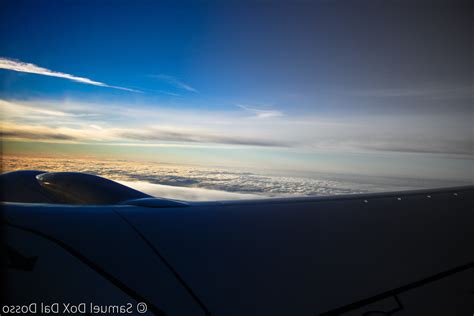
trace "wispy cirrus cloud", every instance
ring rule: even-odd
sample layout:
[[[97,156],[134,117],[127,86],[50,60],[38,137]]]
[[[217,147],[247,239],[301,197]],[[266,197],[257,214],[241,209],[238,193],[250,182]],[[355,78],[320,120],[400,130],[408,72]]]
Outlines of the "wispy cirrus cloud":
[[[111,85],[101,82],[92,80],[88,78],[82,77],[77,76],[65,73],[55,71],[35,65],[35,64],[23,62],[21,61],[0,57],[0,69],[2,69],[19,72],[28,73],[46,76],[61,78],[85,84],[97,86],[122,90],[132,92],[137,92],[141,93],[141,91],[133,89],[117,86]]]
[[[163,74],[160,74],[156,75],[150,75],[151,79],[152,78],[158,79],[167,83],[177,88],[191,92],[196,93],[198,92],[195,88],[188,84],[183,82],[172,76],[167,75]]]
[[[267,118],[280,117],[284,115],[281,111],[273,110],[265,110],[247,106],[248,105],[237,104],[238,107],[242,109],[255,115],[256,118]]]

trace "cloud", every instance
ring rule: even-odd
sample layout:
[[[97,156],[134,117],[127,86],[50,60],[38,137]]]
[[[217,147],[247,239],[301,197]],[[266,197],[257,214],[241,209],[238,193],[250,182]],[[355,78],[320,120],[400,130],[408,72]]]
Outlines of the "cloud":
[[[191,113],[167,111],[158,109],[150,111],[135,109],[131,112],[124,108],[112,106],[107,110],[102,107],[93,105],[67,104],[61,107],[49,102],[39,103],[15,102],[0,100],[0,109],[2,113],[1,126],[3,130],[2,139],[57,141],[62,140],[86,143],[94,141],[110,142],[117,145],[126,145],[130,141],[139,141],[132,145],[173,145],[168,142],[173,142],[177,145],[194,147],[199,145],[210,146],[217,145],[271,147],[290,147],[290,142],[251,133],[245,133],[239,130],[231,131],[223,127],[218,124],[214,127],[206,122],[221,120],[219,116],[199,117],[199,122],[204,121],[205,128],[196,125],[196,115]],[[156,120],[160,118],[170,122],[170,125],[163,126]],[[177,121],[184,121],[181,125]],[[143,118],[149,121],[142,122]],[[139,121],[134,121],[136,116]],[[108,111],[116,114],[111,115]]]
[[[324,176],[303,177],[285,176],[268,176],[250,172],[193,166],[164,165],[151,162],[136,162],[112,160],[104,160],[77,158],[73,159],[67,158],[26,157],[4,156],[3,163],[4,171],[9,171],[26,169],[41,170],[50,172],[67,170],[95,174],[124,184],[157,197],[187,200],[220,200],[267,197],[316,196],[389,191],[418,188],[423,185],[428,186],[433,185],[423,181],[415,182],[408,180],[388,181],[384,183],[377,179],[345,178],[340,175],[335,179]]]
[[[313,173],[300,176],[264,175],[252,172],[232,169],[213,168],[187,165],[165,164],[144,161],[136,162],[124,160],[109,160],[71,157],[49,157],[15,156],[5,155],[2,162],[3,172],[28,169],[33,170],[42,170],[50,172],[67,170],[98,175],[124,184],[157,197],[185,200],[222,200],[249,199],[267,197],[318,196],[359,193],[395,191],[448,186],[462,184],[458,182],[426,179],[418,180],[411,178],[404,179],[398,178],[352,176],[340,174],[333,176]]]
[[[248,110],[242,111],[210,111],[164,107],[156,104],[137,104],[132,107],[125,103],[107,104],[49,100],[40,100],[20,101],[0,99],[1,122],[4,127],[8,123],[9,129],[4,129],[4,139],[10,138],[32,140],[33,134],[42,135],[38,139],[47,140],[48,135],[53,142],[60,142],[61,137],[67,142],[74,141],[84,143],[99,142],[104,145],[155,147],[217,148],[222,149],[250,146],[282,151],[317,153],[324,152],[399,152],[473,157],[472,124],[472,116],[425,114],[416,116],[410,115],[367,115],[363,117],[341,116],[337,117],[304,115],[306,116],[285,115],[276,119],[254,119],[248,116]],[[70,139],[55,134],[68,135]],[[254,108],[243,106],[248,109]]]
[[[157,90],[159,91],[155,91],[161,94],[163,94],[173,97],[181,97],[181,95],[176,93],[171,92],[162,90]]]
[[[381,142],[379,141],[375,142],[359,143],[357,147],[373,151],[397,152],[412,153],[417,153],[424,154],[422,153],[435,154],[449,154],[465,156],[474,156],[474,145],[473,141],[464,139],[465,140],[440,141],[435,143],[431,142],[414,141],[410,142],[392,141],[394,142]]]
[[[47,109],[36,106],[31,106],[14,102],[5,101],[0,99],[0,107],[2,110],[2,115],[6,116],[7,119],[26,117],[28,116],[40,119],[45,118],[63,118],[75,116],[73,114],[63,111],[59,109]]]
[[[185,90],[190,92],[197,93],[198,91],[193,87],[181,81],[174,77],[168,75],[160,74],[158,75],[150,75],[150,77],[158,79],[176,87],[177,88]]]
[[[76,140],[76,138],[72,136],[64,134],[58,133],[42,133],[23,131],[0,131],[0,138],[22,139],[33,140],[68,140],[66,141]]]
[[[179,186],[157,184],[141,181],[116,181],[122,184],[130,187],[155,197],[173,199],[188,201],[202,201],[225,200],[236,200],[253,199],[264,198],[265,196],[250,194],[246,194],[199,188],[177,187]]]
[[[59,130],[52,129],[47,127],[37,126],[18,126],[7,123],[2,123],[0,126],[0,139],[10,139],[33,140],[60,141],[76,141],[78,138],[74,135],[70,133]]]
[[[76,138],[72,136],[59,133],[42,133],[23,131],[0,131],[0,138],[22,139],[35,140],[75,140]]]
[[[118,136],[129,139],[141,141],[172,141],[196,143],[210,143],[234,145],[256,146],[267,147],[288,147],[289,145],[284,142],[264,139],[233,136],[226,136],[206,133],[201,131],[183,132],[179,132],[156,129],[147,129],[149,130],[139,131],[131,130],[118,132]]]
[[[65,73],[55,71],[44,68],[31,63],[27,63],[5,58],[0,56],[0,69],[4,69],[19,72],[29,73],[34,74],[55,77],[62,78],[85,84],[103,87],[116,89],[133,92],[140,92],[142,91],[116,86],[110,85],[100,82],[89,79],[88,78],[80,77]]]
[[[246,106],[247,105],[237,104],[238,107],[242,109],[255,115],[256,118],[270,118],[279,117],[283,116],[283,113],[279,111],[273,110],[266,110],[258,109]]]
[[[88,127],[90,126],[68,127],[52,127],[41,124],[28,125],[26,124],[17,124],[8,122],[0,121],[0,140],[2,141],[6,139],[25,141],[29,141],[33,140],[37,141],[61,143],[84,143],[92,141],[102,141],[111,139],[109,131],[99,132],[95,129]]]

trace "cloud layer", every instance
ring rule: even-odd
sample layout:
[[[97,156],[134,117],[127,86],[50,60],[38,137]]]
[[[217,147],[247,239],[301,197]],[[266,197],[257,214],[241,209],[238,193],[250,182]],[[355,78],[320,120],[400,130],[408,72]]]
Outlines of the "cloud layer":
[[[106,104],[54,101],[20,101],[0,99],[2,139],[33,140],[76,142],[112,142],[116,144],[127,145],[159,146],[172,144],[191,147],[204,145],[227,146],[247,146],[312,151],[373,152],[395,152],[474,156],[474,149],[472,135],[472,118],[468,116],[451,116],[426,113],[418,115],[386,115],[342,116],[336,117],[307,115],[303,116],[285,115],[277,111],[267,111],[246,107],[244,111],[236,109],[213,111],[165,107],[158,104],[151,105]]]
[[[27,63],[5,58],[0,56],[0,69],[4,69],[19,72],[28,73],[46,76],[61,78],[66,79],[85,84],[103,87],[116,89],[133,92],[140,92],[140,91],[123,87],[115,86],[92,80],[87,78],[76,76],[69,74],[55,71],[44,68],[31,63]]]
[[[4,172],[17,170],[70,171],[82,172],[99,175],[122,183],[158,197],[187,200],[213,200],[246,199],[269,197],[315,196],[405,190],[453,185],[451,182],[403,179],[340,176],[335,177],[315,174],[311,177],[272,176],[229,169],[186,166],[141,162],[133,162],[113,160],[105,160],[25,157],[5,156],[3,160]]]
[[[118,136],[131,140],[146,141],[153,141],[157,142],[164,141],[195,143],[204,143],[217,144],[236,145],[254,146],[265,147],[288,147],[289,145],[281,141],[261,139],[257,137],[228,136],[216,134],[207,134],[201,131],[187,132],[177,132],[155,128],[153,129],[146,129],[139,131],[127,131],[119,132]]]

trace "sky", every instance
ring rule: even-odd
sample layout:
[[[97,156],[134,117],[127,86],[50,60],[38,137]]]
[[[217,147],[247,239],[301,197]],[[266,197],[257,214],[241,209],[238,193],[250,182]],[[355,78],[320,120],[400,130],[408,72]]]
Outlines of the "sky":
[[[256,1],[165,1],[7,1],[0,2],[0,101],[2,150],[4,155],[93,157],[239,168],[288,173],[323,172],[474,181],[474,120],[473,7],[469,1]]]

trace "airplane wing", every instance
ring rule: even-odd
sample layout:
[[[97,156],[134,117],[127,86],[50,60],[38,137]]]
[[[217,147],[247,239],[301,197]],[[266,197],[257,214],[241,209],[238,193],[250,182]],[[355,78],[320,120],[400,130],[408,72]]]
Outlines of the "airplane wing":
[[[3,244],[2,275],[5,306],[34,309],[37,315],[49,308],[61,314],[71,314],[74,307],[78,314],[217,315],[470,315],[474,312],[474,186],[399,192],[323,197],[268,199],[243,201],[190,202],[155,198],[104,178],[76,173],[47,173],[39,171],[21,171],[1,175]]]

